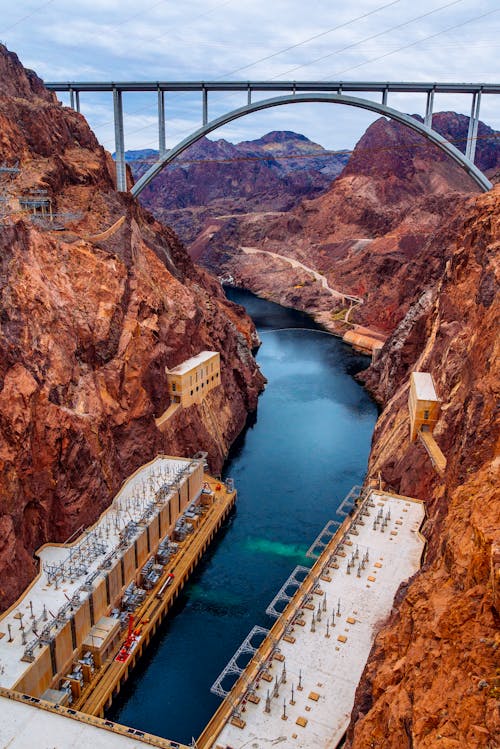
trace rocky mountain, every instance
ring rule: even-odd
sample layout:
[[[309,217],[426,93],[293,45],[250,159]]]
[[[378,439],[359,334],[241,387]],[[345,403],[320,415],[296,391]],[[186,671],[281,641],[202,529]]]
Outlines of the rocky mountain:
[[[60,105],[33,72],[24,69],[15,55],[0,46],[0,291],[0,610],[9,605],[37,573],[33,552],[46,541],[61,541],[96,520],[126,476],[157,453],[188,455],[206,449],[213,470],[219,470],[230,445],[243,426],[249,411],[255,408],[263,380],[250,351],[257,341],[252,323],[240,308],[228,302],[215,280],[194,266],[173,232],[160,224],[128,195],[116,193],[113,186],[114,165],[79,113]],[[221,351],[221,387],[208,394],[203,405],[179,410],[159,432],[154,420],[170,406],[164,366],[172,367],[205,348]]]
[[[474,182],[439,149],[401,125],[382,118],[372,124],[357,144],[347,165],[325,194],[310,200],[304,200],[292,211],[250,213],[240,216],[221,217],[210,220],[189,249],[192,257],[216,273],[232,277],[235,283],[280,303],[308,311],[331,330],[352,335],[353,325],[366,326],[385,335],[392,332],[426,285],[442,271],[442,253],[431,241],[442,220],[463,196],[478,193]],[[492,175],[500,168],[500,147],[493,131],[481,122],[479,131],[477,164]],[[434,116],[434,127],[462,146],[467,134],[468,118],[446,111]],[[355,297],[360,301],[346,300],[345,295]]]
[[[500,550],[498,464],[500,430],[498,408],[500,306],[499,302],[500,190],[498,186],[492,193],[462,201],[452,217],[444,221],[431,243],[443,258],[442,272],[412,305],[363,379],[384,407],[375,430],[368,473],[397,492],[425,500],[427,517],[422,530],[427,541],[422,571],[400,588],[389,620],[382,626],[358,690],[347,743],[348,749],[435,749],[495,749],[500,733],[499,682]],[[435,472],[421,444],[409,442],[408,377],[412,370],[431,372],[444,407],[434,435],[448,461],[443,478]]]
[[[204,138],[190,148],[160,174],[141,196],[141,202],[160,220],[172,226],[184,242],[193,241],[207,220],[217,216],[244,213],[255,210],[281,211],[289,210],[298,204],[302,198],[316,196],[325,191],[347,162],[349,155],[348,151],[330,152],[303,136],[289,131],[270,132],[258,140],[242,142],[234,145],[223,139],[215,141]],[[140,176],[157,157],[157,151],[130,152],[126,155],[135,176]]]

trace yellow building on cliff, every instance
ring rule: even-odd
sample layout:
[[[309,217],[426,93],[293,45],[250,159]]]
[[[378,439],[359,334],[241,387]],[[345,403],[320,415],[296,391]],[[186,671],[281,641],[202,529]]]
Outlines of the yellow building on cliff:
[[[195,403],[200,403],[207,394],[220,384],[220,352],[208,351],[203,351],[170,370],[166,368],[169,394],[172,402],[186,408]]]
[[[439,418],[441,406],[441,401],[437,396],[433,380],[431,374],[426,372],[412,372],[410,377],[409,407],[411,430],[411,441],[416,441],[419,432],[428,432],[432,433]]]

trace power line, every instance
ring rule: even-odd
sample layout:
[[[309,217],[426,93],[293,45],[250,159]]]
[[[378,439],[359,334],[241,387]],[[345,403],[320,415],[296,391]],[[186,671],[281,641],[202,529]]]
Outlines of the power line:
[[[329,29],[314,35],[302,41],[284,48],[257,60],[253,62],[237,68],[224,74],[224,77],[235,74],[242,71],[294,49],[331,33],[374,14],[384,9],[399,3],[402,0],[394,0],[387,4],[380,6],[375,9]]]
[[[230,4],[234,1],[232,0],[224,0],[224,2],[218,4],[203,13],[197,15],[184,21],[181,25],[177,27],[177,30],[181,29],[187,25],[193,24],[193,22],[210,15],[217,10]],[[167,35],[172,35],[172,30],[170,27],[168,30],[158,36],[154,37],[139,37],[139,41],[143,43],[146,42],[151,43],[159,40],[163,38]]]
[[[185,20],[177,29],[178,30],[193,22],[210,15],[219,9],[232,3],[234,0],[225,0],[219,3],[208,10],[202,13]],[[162,38],[167,34],[171,34],[173,29],[169,29],[168,31],[154,38],[148,37],[139,37],[139,41],[143,42],[155,42]],[[139,16],[144,16],[144,11],[140,12],[120,23],[108,28],[112,30],[121,26]],[[129,112],[129,114],[136,114],[150,110],[150,104]],[[94,127],[103,127],[108,124],[113,124],[113,120],[109,121],[95,123]],[[152,6],[147,10],[151,10],[167,1],[168,0],[161,0]],[[148,125],[133,132],[136,133],[153,125]],[[49,2],[54,2],[54,0],[49,0]]]
[[[143,18],[146,13],[167,2],[167,0],[160,0],[157,2],[145,9],[143,7],[140,12],[136,13],[133,15],[112,26],[113,29],[119,28],[133,20],[139,17]]]
[[[297,65],[271,78],[271,80],[275,80],[292,72],[301,68],[310,66],[355,47],[363,43],[380,37],[388,33],[405,27],[416,21],[427,17],[447,8],[451,7],[464,1],[465,0],[453,0],[432,10],[389,28],[385,30],[369,36],[338,49],[332,52],[315,59],[309,62]]]
[[[47,0],[47,1],[28,14],[24,16],[17,21],[6,28],[0,31],[3,34],[8,31],[37,14],[42,10],[55,1],[56,0]]]
[[[437,37],[443,34],[461,27],[474,21],[499,12],[499,9],[495,9],[474,17],[458,24],[454,25],[435,33],[398,48],[392,51],[350,67],[349,67],[339,71],[332,75],[337,75],[356,69],[365,65],[379,60],[401,51],[403,51],[423,42]],[[321,80],[329,80],[331,76],[326,77]]]

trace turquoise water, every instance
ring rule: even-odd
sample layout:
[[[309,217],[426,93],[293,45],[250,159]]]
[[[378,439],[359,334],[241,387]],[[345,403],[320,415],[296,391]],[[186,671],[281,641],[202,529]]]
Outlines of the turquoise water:
[[[208,690],[253,625],[271,626],[264,610],[295,566],[309,563],[304,554],[351,487],[363,480],[377,411],[375,405],[351,375],[368,365],[368,359],[357,354],[336,338],[324,334],[306,315],[269,303],[241,290],[228,290],[228,297],[244,305],[256,323],[263,343],[256,358],[269,383],[259,400],[257,414],[250,417],[245,431],[234,445],[223,473],[234,478],[238,492],[237,507],[179,599],[108,714],[112,720],[185,743],[198,736],[221,701]]]

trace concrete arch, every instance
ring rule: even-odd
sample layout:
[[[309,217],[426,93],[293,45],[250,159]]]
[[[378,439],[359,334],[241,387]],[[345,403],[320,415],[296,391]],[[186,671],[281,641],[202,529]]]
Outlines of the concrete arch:
[[[465,170],[483,191],[489,191],[493,186],[483,173],[461,152],[438,133],[412,117],[381,103],[341,94],[315,93],[305,94],[289,94],[252,103],[231,111],[211,121],[191,134],[174,147],[162,158],[150,167],[131,189],[133,195],[138,196],[142,191],[161,170],[197,141],[218,128],[244,116],[258,111],[288,104],[307,103],[325,103],[340,104],[359,108],[371,111],[394,120],[419,133],[440,148]]]

